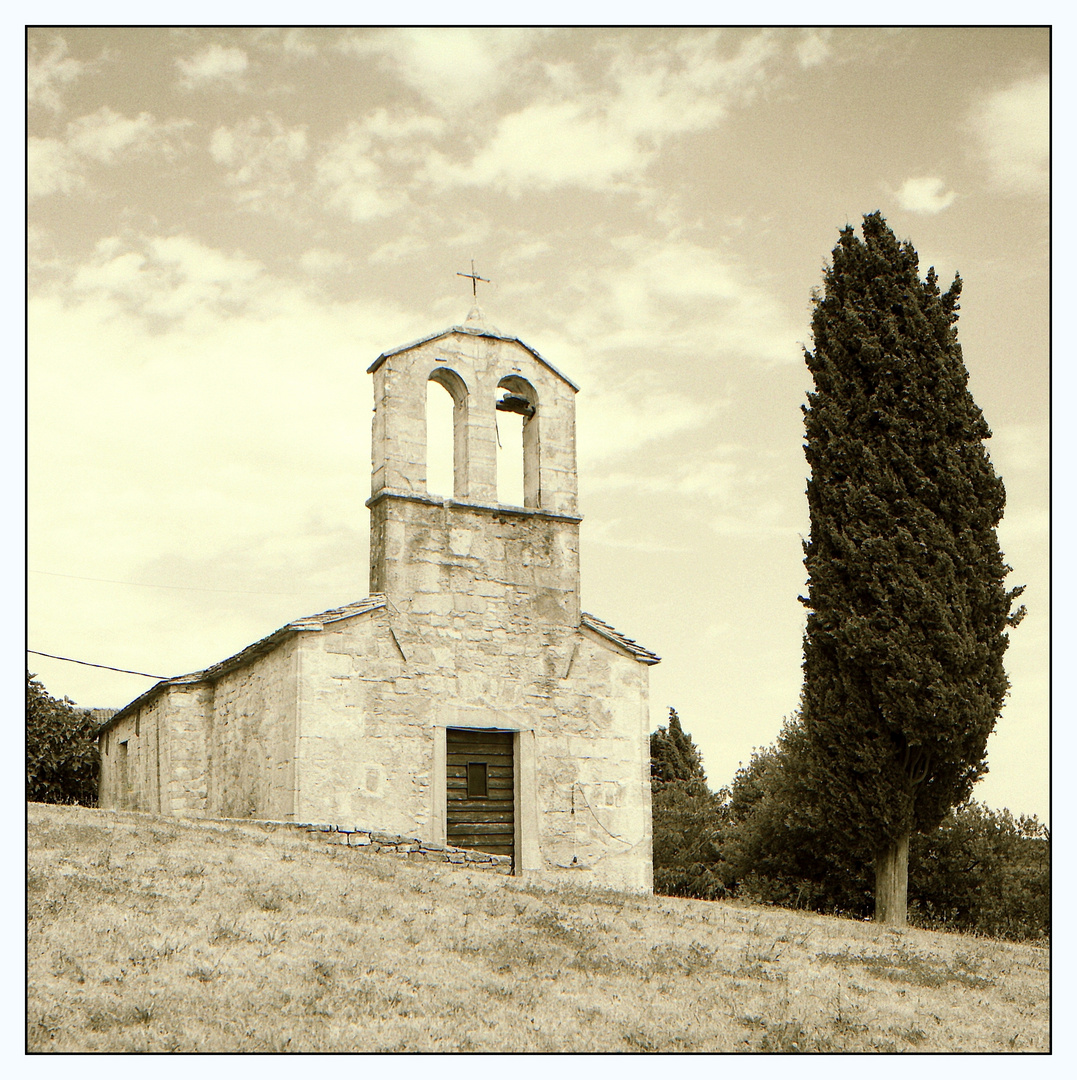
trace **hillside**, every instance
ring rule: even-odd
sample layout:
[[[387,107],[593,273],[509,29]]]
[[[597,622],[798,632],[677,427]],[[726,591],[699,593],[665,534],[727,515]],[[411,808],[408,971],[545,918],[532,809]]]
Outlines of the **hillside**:
[[[724,903],[606,893],[579,888],[549,889],[518,879],[475,874],[248,828],[32,803],[28,810],[28,1047],[30,1051],[1047,1051],[1049,1047],[1049,953],[1043,948],[912,929],[896,932],[853,921]]]

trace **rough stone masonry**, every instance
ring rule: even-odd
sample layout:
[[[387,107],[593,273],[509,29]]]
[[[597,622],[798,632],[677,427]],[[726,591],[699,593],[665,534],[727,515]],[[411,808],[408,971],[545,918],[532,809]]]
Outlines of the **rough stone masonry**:
[[[648,670],[659,658],[581,609],[574,384],[528,345],[495,330],[475,308],[465,323],[381,355],[369,368],[374,384],[369,598],[293,622],[209,669],[158,683],[102,725],[100,806],[199,816],[327,823],[343,831],[405,835],[421,843],[506,854],[515,873],[563,877],[631,891],[651,890]],[[426,491],[426,394],[432,379],[453,398],[453,495],[445,498]],[[497,453],[523,454],[524,507],[501,504],[497,494]],[[498,448],[497,411],[522,415],[522,446]]]

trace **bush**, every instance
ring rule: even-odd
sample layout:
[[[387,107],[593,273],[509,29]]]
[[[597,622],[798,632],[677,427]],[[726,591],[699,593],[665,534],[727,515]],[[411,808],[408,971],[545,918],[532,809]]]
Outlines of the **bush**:
[[[653,781],[655,892],[709,899],[733,895],[749,901],[868,918],[875,908],[872,852],[853,848],[848,834],[832,829],[814,813],[802,789],[803,730],[796,718],[786,722],[775,745],[754,751],[750,763],[738,769],[731,788],[714,794],[700,780]],[[1050,832],[1034,818],[1014,818],[1008,810],[995,811],[971,800],[950,811],[938,829],[911,837],[909,860],[909,919],[917,925],[1019,940],[1038,939],[1050,935]]]
[[[829,828],[827,823],[812,814],[810,801],[802,789],[800,763],[803,752],[803,729],[796,720],[787,720],[775,746],[754,751],[750,763],[738,770],[731,789],[730,806],[731,821],[725,855],[737,884],[737,896],[754,901],[835,914],[867,915],[871,913],[873,880],[867,853],[850,850],[847,837]]]
[[[724,836],[727,814],[724,807],[726,792],[714,793],[703,782],[679,780],[652,784],[654,890],[661,894],[713,899],[725,896],[733,885],[733,874],[723,858]]]
[[[88,712],[79,709],[68,699],[58,700],[51,697],[35,676],[27,672],[26,729],[27,799],[31,801],[96,806],[99,759],[96,741],[96,723]]]
[[[1020,940],[1044,938],[1050,935],[1050,832],[1033,817],[1014,818],[1008,810],[995,811],[972,800],[951,811],[939,828],[926,835],[913,837],[910,847],[909,917],[919,925],[977,932],[991,936]]]

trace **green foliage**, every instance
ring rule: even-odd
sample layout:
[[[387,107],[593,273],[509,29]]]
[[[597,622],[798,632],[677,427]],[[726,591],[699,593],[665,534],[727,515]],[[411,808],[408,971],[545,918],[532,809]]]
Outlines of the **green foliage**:
[[[826,815],[816,814],[806,804],[802,777],[807,746],[803,725],[796,719],[787,721],[775,745],[754,752],[750,763],[737,771],[730,793],[719,854],[727,889],[744,899],[830,913],[867,916],[872,912],[874,880],[865,848],[852,845],[853,833],[834,827]],[[908,893],[913,922],[927,927],[966,931],[1019,940],[1041,938],[1050,934],[1050,847],[1048,831],[1033,818],[1014,818],[1008,810],[994,811],[972,800],[950,811],[940,826],[923,835],[914,835],[910,845]]]
[[[58,700],[51,697],[40,682],[27,671],[26,731],[27,799],[34,802],[96,804],[99,757],[95,738],[96,724],[89,713],[78,709],[69,699]]]
[[[722,861],[725,792],[713,793],[708,789],[699,751],[689,735],[682,730],[676,709],[670,708],[668,728],[660,728],[650,736],[651,761],[654,887],[658,893],[712,899],[725,895],[729,884],[729,874]]]
[[[805,741],[798,779],[803,795],[830,832],[843,838],[840,850],[880,852],[904,835],[937,827],[951,807],[963,803],[986,768],[986,745],[1009,685],[1002,664],[1007,627],[1018,622],[1024,610],[1010,611],[1021,589],[1004,589],[1007,572],[994,532],[1004,509],[1004,490],[983,445],[991,432],[970,394],[956,331],[960,277],[942,294],[933,268],[921,282],[916,253],[908,242],[899,243],[878,212],[865,216],[862,242],[850,226],[843,230],[812,315],[814,348],[805,354],[815,387],[804,410],[811,535],[804,547],[808,581],[802,712]]]
[[[715,899],[726,895],[734,882],[733,874],[723,856],[728,816],[725,810],[725,792],[713,793],[700,781],[675,780],[652,785],[654,890],[660,894]]]
[[[809,750],[803,725],[796,718],[786,721],[775,745],[754,751],[750,763],[737,771],[730,793],[731,826],[724,854],[737,884],[738,895],[755,901],[833,913],[864,915],[871,910],[871,887],[866,850],[851,848],[843,830],[833,828],[811,803],[803,782]]]
[[[927,835],[914,837],[910,849],[910,901],[915,921],[928,926],[939,926],[1017,940],[1049,937],[1051,928],[1050,901],[1050,832],[1033,817],[1014,818],[1008,810],[996,811],[972,801],[951,811],[940,827]]]
[[[651,768],[652,783],[664,783],[676,780],[706,782],[700,754],[691,737],[683,732],[676,709],[670,707],[669,712],[668,729],[660,727],[650,736]]]

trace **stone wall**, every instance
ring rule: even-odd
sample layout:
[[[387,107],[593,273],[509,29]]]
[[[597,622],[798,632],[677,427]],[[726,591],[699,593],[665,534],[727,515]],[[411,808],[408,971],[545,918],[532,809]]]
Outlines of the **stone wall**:
[[[290,638],[248,664],[220,675],[214,682],[207,717],[208,786],[206,812],[215,816],[273,818],[288,819],[294,814],[298,664],[298,651],[295,638]]]
[[[536,630],[528,621],[488,629],[464,616],[445,616],[445,626],[384,608],[301,636],[300,757],[298,817],[355,829],[354,822],[377,820],[387,829],[444,844],[446,727],[494,728],[516,732],[517,852],[522,871],[580,871],[600,885],[645,891],[651,886],[651,853],[647,668],[589,631],[562,625]]]
[[[525,441],[530,448],[525,463],[525,488],[533,491],[527,506],[568,515],[577,514],[575,419],[575,386],[518,340],[483,335],[476,324],[475,333],[455,331],[384,356],[373,365],[375,405],[373,425],[372,496],[386,490],[409,494],[426,494],[426,387],[433,374],[458,400],[455,413],[459,426],[458,475],[453,489],[457,497],[497,506],[496,460],[498,449],[495,403],[503,388],[528,397],[536,406],[535,416],[525,425]]]
[[[170,765],[167,725],[163,719],[168,712],[167,694],[162,694],[150,701],[134,713],[118,721],[99,740],[100,764],[98,803],[102,808],[143,810],[153,812],[169,812],[172,808],[167,795]]]
[[[502,874],[512,874],[511,858],[475,851],[462,849],[417,838],[369,829],[349,829],[326,824],[313,824],[257,820],[249,822],[245,819],[240,824],[249,824],[268,832],[283,831],[305,836],[315,843],[347,846],[404,858],[411,862],[422,862],[434,864],[448,864],[462,869],[484,871]],[[235,819],[217,819],[229,824]]]

